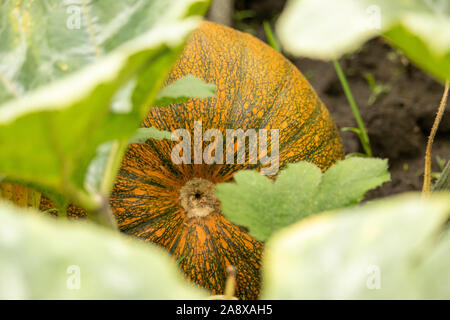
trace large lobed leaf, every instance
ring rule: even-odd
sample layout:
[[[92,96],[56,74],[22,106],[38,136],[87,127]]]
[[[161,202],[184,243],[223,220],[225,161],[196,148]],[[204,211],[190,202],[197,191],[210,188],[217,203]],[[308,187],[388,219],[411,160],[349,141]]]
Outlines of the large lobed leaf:
[[[22,1],[2,1],[0,9],[1,22],[0,31],[2,40],[0,47],[0,74],[2,75],[0,83],[0,103],[37,88],[68,75],[112,52],[126,42],[147,33],[151,30],[165,25],[178,24],[186,15],[197,14],[203,10],[192,11],[196,5],[203,4],[205,8],[208,1],[178,0],[166,1],[154,0],[92,1],[88,0],[26,0]],[[170,30],[160,34],[163,38],[170,35]],[[171,38],[183,38],[183,33]],[[142,46],[152,47],[151,43]]]
[[[0,299],[203,299],[208,294],[202,290],[192,287],[184,280],[167,253],[160,249],[86,222],[82,223],[63,221],[44,216],[31,209],[22,209],[5,202],[0,202],[0,285]]]
[[[335,59],[358,48],[366,41],[375,36],[383,35],[394,45],[398,47],[414,62],[441,80],[450,79],[450,12],[450,3],[446,0],[343,0],[339,1],[327,0],[290,0],[280,18],[277,27],[277,31],[281,42],[285,49],[292,54],[314,58],[329,59]]]
[[[0,173],[11,179],[25,181],[64,193],[70,190],[86,191],[85,177],[91,161],[95,156],[99,146],[110,141],[120,141],[120,148],[115,148],[115,159],[120,159],[128,140],[133,134],[155,99],[172,65],[181,51],[187,35],[198,25],[199,19],[189,15],[203,14],[209,2],[204,0],[189,0],[91,1],[2,1],[0,13],[4,22],[0,27],[0,80],[0,120]],[[79,28],[72,28],[78,11],[81,20]]]
[[[259,240],[265,241],[276,231],[310,215],[323,211],[347,206],[360,202],[367,191],[380,185],[390,179],[386,160],[361,158],[351,158],[338,162],[323,174],[318,167],[305,161],[290,165],[280,173],[275,182],[255,171],[240,171],[234,175],[235,183],[227,183],[219,184],[216,188],[216,194],[221,202],[221,207],[224,214],[229,220],[236,224],[248,227],[250,234]]]
[[[376,201],[365,205],[314,216],[281,231],[268,242],[265,248],[262,299],[450,299],[450,255],[450,232],[447,221],[450,217],[450,193],[437,193],[428,198],[416,193]]]

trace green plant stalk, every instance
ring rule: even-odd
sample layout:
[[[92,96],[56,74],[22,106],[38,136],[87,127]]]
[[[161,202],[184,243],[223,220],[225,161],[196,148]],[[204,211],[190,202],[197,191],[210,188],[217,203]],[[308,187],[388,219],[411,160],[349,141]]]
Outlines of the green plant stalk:
[[[278,42],[275,37],[270,26],[269,22],[265,21],[264,20],[263,24],[265,32],[269,45],[274,49],[279,52],[281,51],[280,44],[279,46]]]
[[[115,181],[116,175],[118,171],[122,161],[123,156],[128,145],[128,141],[129,140],[125,139],[113,141],[104,172],[103,176],[100,182],[100,189],[99,187],[101,202],[100,200],[101,205],[95,214],[100,216],[100,220],[105,220],[100,222],[114,229],[117,229],[117,223],[109,205],[109,197],[113,186]]]
[[[338,60],[334,59],[333,62],[335,69],[340,81],[347,99],[349,103],[360,131],[358,134],[363,148],[368,157],[372,157],[372,152],[368,135],[364,124],[360,115],[359,110],[354,99],[347,81],[345,76],[339,63]]]
[[[125,151],[128,144],[128,140],[126,138],[121,140],[117,140],[113,141],[104,172],[104,174],[100,183],[100,193],[108,198],[114,183],[117,172],[119,168]]]

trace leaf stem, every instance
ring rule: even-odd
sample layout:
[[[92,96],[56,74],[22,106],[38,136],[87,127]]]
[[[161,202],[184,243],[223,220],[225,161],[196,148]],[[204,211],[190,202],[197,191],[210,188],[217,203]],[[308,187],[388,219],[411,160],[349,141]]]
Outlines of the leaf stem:
[[[233,300],[233,298],[235,291],[236,273],[236,269],[232,266],[231,265],[226,268],[227,277],[225,287],[224,296],[224,300]]]
[[[57,209],[50,209],[46,211],[49,212],[53,212],[50,210],[55,210],[58,216],[59,217],[61,218],[68,219],[67,208],[67,203],[66,203],[57,207]]]
[[[359,128],[358,136],[361,142],[363,148],[368,157],[372,157],[372,152],[368,135],[364,124],[360,115],[359,110],[354,99],[344,73],[337,59],[334,59],[333,62],[335,69],[342,86],[347,99],[349,103]]]
[[[431,185],[431,154],[433,142],[439,126],[439,124],[443,116],[447,100],[449,89],[449,80],[446,79],[444,92],[431,130],[428,140],[425,155],[424,179],[422,191],[422,195],[427,195],[430,193]]]
[[[88,194],[74,186],[70,181],[66,180],[65,179],[66,183],[63,183],[62,190],[64,190],[64,194],[76,205],[86,210],[90,219],[100,224],[109,228],[117,230],[117,224],[110,208],[108,198],[102,195],[98,195]]]
[[[279,45],[277,40],[273,33],[269,22],[268,21],[264,21],[263,24],[267,40],[270,46],[274,49],[279,52],[281,51],[280,45]]]
[[[112,188],[115,180],[116,175],[121,163],[124,150],[127,146],[127,142],[126,138],[121,140],[117,140],[113,141],[111,147],[105,169],[104,170],[104,174],[100,183],[99,192],[108,198]]]

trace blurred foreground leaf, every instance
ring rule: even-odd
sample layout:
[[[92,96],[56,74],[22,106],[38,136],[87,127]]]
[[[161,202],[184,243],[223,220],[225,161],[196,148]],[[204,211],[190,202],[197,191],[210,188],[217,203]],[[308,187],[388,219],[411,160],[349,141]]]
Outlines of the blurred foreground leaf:
[[[391,179],[387,170],[387,161],[379,159],[355,158],[339,161],[323,174],[318,167],[305,161],[290,165],[280,173],[275,182],[255,171],[246,170],[238,172],[234,176],[235,183],[221,183],[216,188],[216,194],[221,202],[221,207],[224,214],[231,222],[248,227],[250,234],[259,240],[266,241],[272,233],[310,215],[318,213],[322,211],[339,208],[355,204],[362,200],[365,193]]]
[[[437,193],[428,198],[423,197],[417,193],[385,199],[361,206],[337,211],[312,217],[283,230],[273,237],[266,246],[264,260],[263,289],[262,298],[267,299],[450,299],[450,233],[447,222],[450,216],[450,193]]]
[[[156,247],[98,227],[89,223],[71,222],[62,221],[36,214],[33,209],[22,209],[5,202],[0,202],[0,285],[0,299],[199,299],[207,297],[205,291],[192,287],[184,280],[167,253]]]
[[[128,41],[143,36],[153,29],[161,32],[158,43],[175,43],[184,37],[185,32],[181,31],[177,36],[175,29],[164,30],[164,26],[177,25],[187,16],[202,14],[207,8],[208,0],[174,0],[170,1],[156,0],[89,1],[75,0],[66,1],[54,0],[24,0],[20,1],[2,1],[0,5],[1,36],[0,51],[0,104],[71,74],[98,60],[119,48]],[[141,43],[141,50],[153,47],[156,43]],[[77,86],[71,88],[76,92]],[[77,85],[84,86],[84,82]]]
[[[287,5],[278,22],[277,31],[280,40],[283,46],[289,53],[312,58],[335,59],[362,46],[364,42],[376,36],[383,35],[395,46],[400,48],[409,59],[442,81],[450,78],[450,21],[450,4],[448,0],[343,0],[339,1],[327,0],[290,0]]]
[[[12,1],[3,2],[1,10],[2,20],[6,22],[0,31],[2,40],[0,47],[0,101],[4,101],[0,108],[0,173],[11,179],[29,182],[62,193],[84,207],[94,204],[96,197],[91,195],[90,185],[85,179],[92,159],[96,156],[99,146],[108,142],[114,143],[116,147],[111,149],[102,190],[106,194],[112,185],[117,168],[128,141],[146,115],[166,77],[182,48],[187,35],[198,25],[199,19],[187,16],[204,12],[208,1],[200,0],[155,0],[108,2],[100,1],[70,5],[60,1],[45,0],[41,1],[21,1],[17,7]],[[70,8],[80,15],[80,25],[69,27]]]

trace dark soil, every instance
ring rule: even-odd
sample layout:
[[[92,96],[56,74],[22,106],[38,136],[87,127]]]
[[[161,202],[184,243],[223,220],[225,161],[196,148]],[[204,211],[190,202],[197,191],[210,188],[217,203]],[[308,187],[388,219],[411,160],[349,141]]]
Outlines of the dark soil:
[[[365,44],[359,51],[339,59],[368,131],[374,156],[388,159],[392,181],[371,192],[367,198],[371,199],[408,191],[421,189],[423,178],[424,155],[428,136],[443,92],[443,85],[412,65],[401,53],[394,49],[380,37]],[[329,110],[338,128],[349,127],[356,127],[356,123],[332,63],[316,60],[288,57],[308,79]],[[285,0],[235,0],[235,9],[251,16],[243,19],[237,15],[234,19],[234,27],[252,33],[266,42],[265,32],[262,26],[263,21],[274,22],[283,8]],[[446,161],[450,160],[450,115],[448,110],[441,123],[433,148],[433,156],[432,171],[437,172],[441,171],[436,158],[439,157]],[[351,132],[341,132],[346,153],[363,152],[356,134]],[[371,76],[377,85],[385,86],[387,92],[381,94],[369,105],[369,100],[373,93],[366,79]]]

